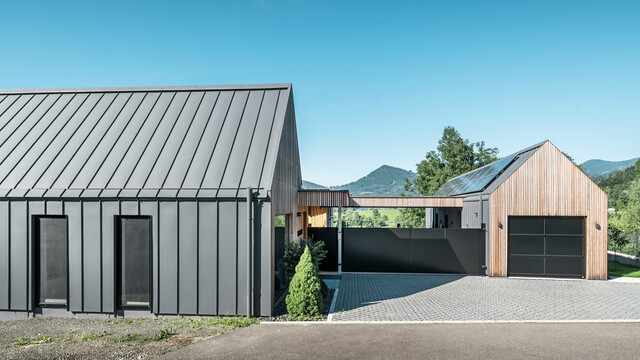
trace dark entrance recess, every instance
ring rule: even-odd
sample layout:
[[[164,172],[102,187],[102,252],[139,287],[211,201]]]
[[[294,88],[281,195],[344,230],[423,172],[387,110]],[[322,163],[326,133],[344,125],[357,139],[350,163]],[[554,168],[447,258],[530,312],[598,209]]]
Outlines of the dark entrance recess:
[[[485,274],[483,268],[485,256],[484,231],[480,229],[393,229],[371,228],[343,228],[343,271],[352,272],[394,272],[417,273],[449,273],[479,275]],[[321,265],[321,270],[330,271],[337,271],[337,228],[313,228],[314,239],[325,241],[325,247],[329,252],[327,257]]]
[[[508,276],[572,277],[577,278],[585,278],[585,251],[584,218],[580,217],[509,217]]]
[[[151,298],[150,292],[151,286],[151,218],[142,216],[119,217],[118,226],[119,241],[117,243],[118,264],[117,281],[118,286],[117,297],[117,302],[120,309],[146,309],[150,308]]]
[[[35,252],[36,256],[35,267],[35,274],[36,278],[35,285],[37,306],[42,307],[64,307],[67,303],[68,293],[67,288],[68,276],[67,247],[68,249],[67,234],[67,219],[63,216],[43,216],[41,217],[36,217],[35,226]]]

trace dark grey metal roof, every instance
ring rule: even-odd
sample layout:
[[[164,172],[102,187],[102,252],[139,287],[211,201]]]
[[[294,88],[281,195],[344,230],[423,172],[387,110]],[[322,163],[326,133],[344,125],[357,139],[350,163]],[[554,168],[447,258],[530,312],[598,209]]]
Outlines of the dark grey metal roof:
[[[458,176],[447,181],[433,196],[450,196],[469,195],[482,193],[487,194],[492,192],[514,172],[541,146],[547,141],[544,141],[497,160],[491,163],[474,170]]]
[[[285,117],[292,99],[290,84],[262,85],[122,88],[16,90],[0,90],[0,197],[204,197],[209,198],[238,196],[239,189],[250,187],[270,190]]]

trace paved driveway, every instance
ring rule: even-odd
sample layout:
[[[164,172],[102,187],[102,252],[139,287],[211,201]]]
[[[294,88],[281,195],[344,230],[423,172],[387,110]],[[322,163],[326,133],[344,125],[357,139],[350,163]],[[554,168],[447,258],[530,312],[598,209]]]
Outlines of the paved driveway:
[[[473,276],[416,274],[343,274],[334,310],[331,316],[332,321],[512,321],[597,320],[640,320],[640,284],[599,281],[535,279],[496,278]]]

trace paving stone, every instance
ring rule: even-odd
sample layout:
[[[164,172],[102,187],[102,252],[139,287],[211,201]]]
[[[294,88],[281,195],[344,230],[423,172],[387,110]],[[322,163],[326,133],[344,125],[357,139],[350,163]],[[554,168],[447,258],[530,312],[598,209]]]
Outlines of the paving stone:
[[[612,320],[629,319],[640,320],[640,284],[602,281],[538,279],[499,278],[476,276],[418,274],[343,274],[332,321],[451,321],[570,320]]]

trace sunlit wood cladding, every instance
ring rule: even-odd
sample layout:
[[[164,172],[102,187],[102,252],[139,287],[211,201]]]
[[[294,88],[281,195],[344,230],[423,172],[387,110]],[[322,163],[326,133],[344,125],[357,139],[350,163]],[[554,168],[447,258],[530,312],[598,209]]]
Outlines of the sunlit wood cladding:
[[[308,216],[308,224],[312,227],[327,227],[327,214],[330,208],[322,207],[318,207],[312,206],[308,208],[307,212]]]
[[[463,200],[459,197],[351,197],[349,206],[353,207],[376,208],[432,208],[436,207],[441,208],[463,208]]]
[[[298,192],[298,206],[312,206],[335,207],[343,206],[344,207],[349,206],[349,195],[348,191],[316,191],[312,190],[308,191],[302,190]]]
[[[551,143],[546,142],[490,195],[490,216],[488,225],[490,236],[490,260],[489,273],[493,276],[507,276],[508,248],[508,216],[578,216],[585,217],[585,263],[586,278],[605,280],[607,276],[607,195]],[[504,225],[502,229],[498,227],[498,222]],[[596,224],[600,225],[600,229],[596,229]]]

